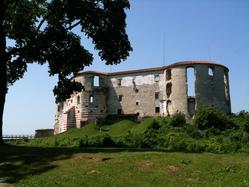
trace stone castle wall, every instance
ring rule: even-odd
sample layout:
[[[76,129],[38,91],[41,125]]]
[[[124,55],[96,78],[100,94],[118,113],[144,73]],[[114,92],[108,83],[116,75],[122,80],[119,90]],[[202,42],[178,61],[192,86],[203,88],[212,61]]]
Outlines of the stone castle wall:
[[[95,122],[104,118],[108,115],[136,114],[141,117],[148,116],[168,116],[180,111],[191,117],[197,107],[203,105],[213,105],[221,109],[226,113],[230,113],[231,109],[229,87],[228,68],[222,65],[211,62],[203,61],[191,61],[189,62],[182,62],[163,67],[112,73],[88,72],[83,72],[73,79],[80,82],[84,85],[84,90],[79,93],[75,93],[63,103],[57,104],[57,111],[55,119],[55,133],[60,133],[72,128],[81,128],[90,121]],[[194,86],[194,95],[188,95],[188,90],[191,82],[188,79],[188,68],[192,68],[194,72],[192,83]]]

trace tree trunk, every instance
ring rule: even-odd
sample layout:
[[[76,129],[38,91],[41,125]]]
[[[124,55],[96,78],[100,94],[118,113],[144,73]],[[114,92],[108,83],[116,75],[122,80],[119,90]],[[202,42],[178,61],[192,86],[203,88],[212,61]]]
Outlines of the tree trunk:
[[[4,19],[5,1],[6,0],[0,0],[0,9],[1,7],[0,16],[0,144],[3,144],[2,132],[3,122],[3,116],[5,100],[6,95],[7,91],[7,67],[6,48],[6,39],[4,30],[3,25]]]

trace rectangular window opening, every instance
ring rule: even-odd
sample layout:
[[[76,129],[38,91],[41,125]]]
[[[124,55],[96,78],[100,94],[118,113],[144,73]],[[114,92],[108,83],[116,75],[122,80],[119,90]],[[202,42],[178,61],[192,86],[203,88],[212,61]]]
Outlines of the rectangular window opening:
[[[118,109],[117,112],[117,114],[120,114],[118,115],[122,114],[122,109]]]
[[[121,86],[122,80],[123,79],[117,79],[118,83],[117,82],[118,86]]]
[[[187,70],[187,85],[186,83],[187,91],[187,96],[190,97],[195,97],[195,69],[192,67],[188,67]]]
[[[99,87],[100,85],[100,80],[99,76],[94,76],[93,83],[94,87]]]
[[[169,80],[171,80],[171,69],[167,69],[166,72],[166,78],[167,82]]]
[[[159,99],[159,92],[155,92],[155,99]]]
[[[160,78],[158,74],[155,74],[154,77],[155,82],[159,82],[159,78]]]
[[[123,98],[123,95],[119,95],[118,98],[119,102],[121,102]]]
[[[155,107],[155,113],[160,113],[160,107]]]

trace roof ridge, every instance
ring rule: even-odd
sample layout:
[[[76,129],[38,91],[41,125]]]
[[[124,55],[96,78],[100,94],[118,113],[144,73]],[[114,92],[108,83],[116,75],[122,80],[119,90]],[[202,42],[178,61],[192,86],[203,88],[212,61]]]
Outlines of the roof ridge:
[[[114,75],[118,75],[131,74],[144,72],[153,71],[161,71],[170,68],[183,65],[188,66],[189,64],[189,66],[197,64],[203,64],[220,66],[225,68],[228,69],[227,67],[223,65],[212,61],[204,60],[193,60],[191,61],[181,61],[171,64],[165,66],[149,68],[138,69],[134,70],[130,70],[114,72],[105,72],[91,71],[91,70],[79,73],[77,76],[83,74],[89,74],[87,73],[93,74],[91,73],[95,74],[109,76]]]

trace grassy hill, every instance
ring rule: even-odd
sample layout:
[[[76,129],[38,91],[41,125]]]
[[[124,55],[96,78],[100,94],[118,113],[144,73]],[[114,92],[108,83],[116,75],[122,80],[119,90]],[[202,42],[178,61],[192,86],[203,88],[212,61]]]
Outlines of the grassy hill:
[[[9,146],[0,147],[0,180],[15,186],[31,187],[46,186],[71,187],[92,186],[96,187],[123,186],[142,186],[146,187],[157,186],[223,186],[249,186],[249,159],[248,154],[232,154],[192,153],[181,153],[148,151],[139,151],[108,149],[60,148]]]
[[[51,137],[43,138],[39,138],[32,140],[21,140],[13,141],[10,143],[14,144],[34,146],[61,146],[74,147],[78,147],[80,146],[80,142],[85,140],[88,139],[96,139],[101,138],[110,137],[115,139],[116,138],[124,137],[128,132],[131,132],[135,134],[143,134],[151,123],[152,123],[154,119],[152,118],[146,118],[140,123],[136,123],[132,121],[128,120],[123,120],[113,124],[108,125],[104,125],[100,127],[94,124],[89,124],[84,127],[80,129],[71,129],[65,132]]]
[[[96,187],[123,186],[200,186],[249,186],[249,113],[242,113],[236,116],[224,116],[210,112],[199,115],[198,124],[186,124],[185,117],[181,114],[177,114],[169,118],[145,118],[141,123],[135,123],[128,120],[124,120],[114,124],[108,125],[104,125],[100,127],[90,123],[81,129],[72,129],[64,133],[54,136],[46,138],[39,138],[32,140],[26,140],[13,142],[9,145],[0,147],[0,186],[2,181],[19,186],[31,187],[40,186],[64,186],[71,187],[92,186]],[[212,114],[212,120],[208,121],[210,114]]]
[[[106,147],[129,148],[146,148],[161,149],[169,151],[198,152],[226,153],[230,152],[249,152],[249,113],[243,113],[237,116],[229,116],[221,115],[215,111],[208,111],[208,113],[203,113],[195,118],[199,120],[198,124],[190,124],[186,123],[185,116],[179,113],[171,117],[161,118],[145,118],[139,124],[129,120],[123,120],[113,124],[98,126],[94,124],[89,124],[80,129],[72,129],[60,134],[46,138],[39,138],[32,140],[15,141],[10,142],[14,145],[50,147]],[[217,125],[213,126],[214,122]],[[211,115],[211,121],[209,119]],[[218,118],[215,120],[212,118]],[[201,124],[207,124],[204,126]]]

